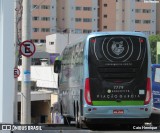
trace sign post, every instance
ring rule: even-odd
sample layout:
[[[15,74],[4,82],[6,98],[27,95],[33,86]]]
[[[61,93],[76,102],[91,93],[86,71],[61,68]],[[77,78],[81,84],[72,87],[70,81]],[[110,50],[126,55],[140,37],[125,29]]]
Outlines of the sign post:
[[[35,50],[35,48],[34,44],[30,41],[29,41],[31,38],[31,0],[23,0],[23,6],[22,23],[22,41],[24,41],[20,46],[20,51],[22,55],[22,76],[21,93],[21,124],[31,124],[31,94],[30,77],[30,73],[31,59],[28,57],[30,57],[34,54]],[[26,81],[27,78],[27,83]]]

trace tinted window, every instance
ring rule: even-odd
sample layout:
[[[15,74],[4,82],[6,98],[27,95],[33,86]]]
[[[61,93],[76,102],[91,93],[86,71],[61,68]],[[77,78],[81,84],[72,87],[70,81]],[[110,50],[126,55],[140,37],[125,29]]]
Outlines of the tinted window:
[[[91,38],[90,41],[90,46],[92,53],[97,59],[98,60],[114,61],[129,61],[138,60],[142,59],[144,54],[145,54],[146,50],[146,39],[141,37],[131,36],[100,36],[102,37]]]

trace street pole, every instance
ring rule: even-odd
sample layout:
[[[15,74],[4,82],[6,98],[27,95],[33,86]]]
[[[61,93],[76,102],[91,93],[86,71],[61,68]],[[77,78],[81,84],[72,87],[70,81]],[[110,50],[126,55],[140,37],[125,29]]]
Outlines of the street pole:
[[[18,46],[18,37],[17,35],[18,33],[17,28],[18,30],[17,24],[18,26],[17,22],[18,18],[17,20],[18,16],[17,11],[17,6],[20,0],[14,0],[14,43],[15,53],[14,62],[15,60],[14,64],[14,68],[17,68],[18,66],[18,57],[19,59],[18,55],[19,57]],[[17,123],[18,121],[18,104],[17,99],[18,85],[18,79],[16,78],[14,78],[15,85],[14,88],[14,118],[13,116],[14,120],[14,123]]]
[[[31,94],[30,77],[30,73],[31,59],[26,57],[22,56],[22,77],[21,94],[21,124],[31,124]],[[23,0],[23,7],[22,24],[22,41],[31,40],[31,0]]]

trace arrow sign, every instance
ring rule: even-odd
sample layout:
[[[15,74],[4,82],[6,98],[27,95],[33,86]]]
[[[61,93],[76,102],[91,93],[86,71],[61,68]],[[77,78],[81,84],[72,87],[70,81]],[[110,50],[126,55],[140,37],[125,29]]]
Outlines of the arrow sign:
[[[20,52],[23,56],[30,57],[35,53],[36,49],[36,48],[33,42],[29,40],[27,40],[23,42],[20,44]]]

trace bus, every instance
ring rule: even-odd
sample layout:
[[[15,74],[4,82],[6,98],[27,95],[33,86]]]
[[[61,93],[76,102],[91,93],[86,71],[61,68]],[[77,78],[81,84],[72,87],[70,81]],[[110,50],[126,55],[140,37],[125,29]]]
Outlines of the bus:
[[[143,33],[139,32],[120,32],[98,32],[92,33],[72,44],[67,45],[58,60],[55,61],[54,66],[54,72],[59,74],[58,82],[59,86],[59,96],[58,100],[60,109],[60,113],[64,116],[65,120],[64,121],[65,124],[69,123],[74,119],[76,127],[83,127],[84,124],[88,126],[96,124],[112,124],[116,123],[121,124],[126,124],[130,125],[135,124],[143,124],[148,121],[151,115],[152,109],[152,99],[151,76],[151,61],[150,48],[149,43],[147,37]]]
[[[155,125],[160,125],[160,64],[152,64],[152,86],[153,102],[152,113],[151,120],[154,126]]]

